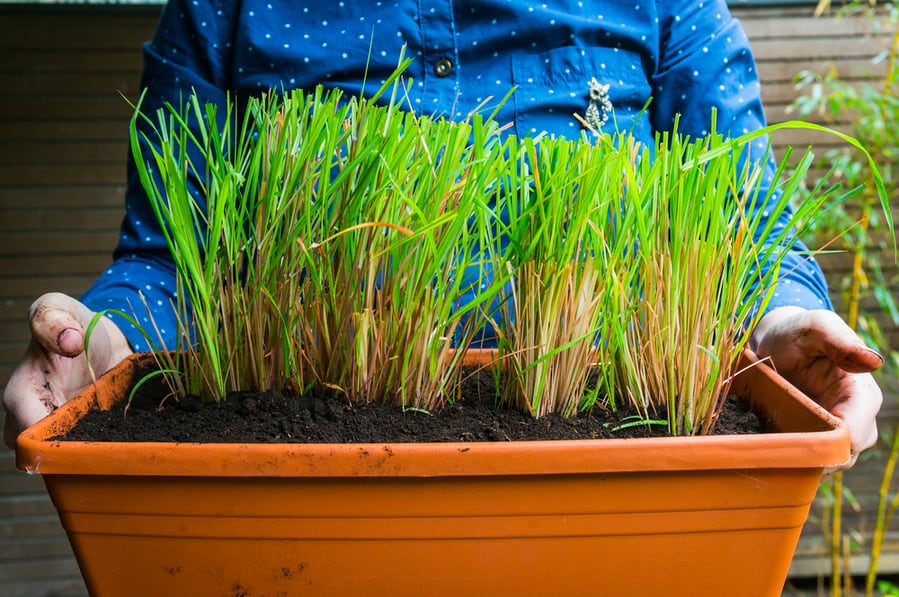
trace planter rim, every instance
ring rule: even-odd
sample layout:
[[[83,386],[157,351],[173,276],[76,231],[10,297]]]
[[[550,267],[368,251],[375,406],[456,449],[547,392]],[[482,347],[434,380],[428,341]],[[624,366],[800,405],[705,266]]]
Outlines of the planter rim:
[[[781,409],[800,411],[805,430],[789,430],[760,434],[662,438],[489,442],[331,444],[234,444],[91,442],[48,440],[68,430],[95,402],[95,386],[91,386],[50,415],[18,435],[16,452],[18,469],[35,474],[144,475],[267,477],[430,477],[574,474],[731,469],[748,470],[775,468],[825,468],[841,465],[849,460],[849,431],[842,422],[789,384],[768,366],[758,365],[744,370],[733,384],[735,394],[752,384],[761,384],[768,391],[782,390],[791,400],[780,399],[773,405],[775,419]],[[100,378],[99,385],[134,371],[136,354]],[[120,456],[125,449],[142,454],[143,458],[125,459]],[[492,353],[479,351],[472,356],[482,362]],[[654,457],[647,461],[640,448],[650,448]],[[225,451],[234,453],[228,460],[215,457]],[[748,350],[743,359],[756,360]]]

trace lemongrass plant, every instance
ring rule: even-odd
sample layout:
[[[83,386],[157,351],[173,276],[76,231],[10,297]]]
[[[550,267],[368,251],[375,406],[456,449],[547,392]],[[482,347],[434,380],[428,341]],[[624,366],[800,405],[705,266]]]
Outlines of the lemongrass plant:
[[[428,118],[401,111],[396,96],[400,68],[369,101],[343,97],[339,92],[289,93],[252,99],[239,120],[233,102],[221,107],[203,104],[193,95],[183,107],[168,105],[152,118],[136,110],[131,129],[131,142],[140,176],[164,232],[177,269],[179,336],[166,368],[183,373],[180,390],[219,400],[232,390],[315,386],[342,392],[353,401],[382,401],[420,409],[437,409],[455,387],[465,350],[482,318],[479,314],[504,281],[500,275],[485,283],[477,245],[485,241],[485,200],[504,161],[495,123],[475,115],[466,124]],[[394,93],[383,107],[374,103],[391,88]],[[196,181],[198,196],[191,195],[189,181]]]
[[[707,434],[712,430],[737,370],[738,359],[773,295],[786,256],[797,248],[798,239],[824,214],[861,190],[821,185],[803,191],[804,201],[793,204],[815,159],[809,149],[794,164],[789,150],[781,157],[774,172],[765,168],[772,149],[762,139],[785,128],[810,129],[834,135],[861,151],[876,173],[872,157],[856,140],[823,126],[791,120],[730,139],[713,133],[697,140],[673,134],[660,136],[651,152],[647,148],[629,171],[624,204],[634,207],[639,241],[635,251],[636,285],[630,291],[636,299],[621,299],[630,306],[638,301],[613,338],[619,393],[645,412],[660,404],[667,406],[669,429],[673,434]],[[879,174],[873,178],[883,211],[889,216],[889,201]]]
[[[495,259],[513,275],[499,313],[498,355],[500,386],[504,391],[502,400],[537,417],[553,412],[569,416],[592,405],[600,395],[612,396],[615,389],[612,345],[605,340],[621,322],[616,300],[633,286],[634,271],[625,267],[634,241],[633,228],[621,220],[625,179],[622,175],[628,154],[618,150],[603,137],[604,150],[589,143],[556,138],[508,140],[508,153],[516,158],[510,165],[499,210],[503,217]],[[590,385],[592,372],[601,372],[596,384]]]
[[[402,113],[393,105],[383,110],[363,103],[351,123],[352,139],[344,152],[338,152],[332,166],[338,172],[332,181],[318,180],[317,198],[325,216],[304,238],[301,265],[306,274],[302,301],[295,305],[306,354],[318,383],[341,390],[353,400],[384,401],[429,411],[438,408],[455,389],[465,352],[503,282],[503,276],[486,276],[487,264],[478,248],[488,236],[487,201],[505,162],[495,124],[487,124],[477,115],[466,124]]]
[[[652,147],[638,146],[628,134],[600,134],[577,142],[555,139],[508,141],[519,161],[511,166],[502,206],[497,211],[507,217],[495,255],[514,275],[500,314],[499,365],[505,388],[504,400],[539,416],[551,412],[567,415],[591,408],[600,397],[609,408],[628,402],[648,419],[664,406],[671,434],[703,434],[711,431],[734,375],[739,357],[773,293],[783,259],[795,246],[798,236],[828,206],[843,202],[849,194],[818,188],[792,212],[789,205],[813,160],[808,152],[787,172],[788,155],[783,157],[767,196],[760,193],[768,151],[749,151],[765,135],[785,127],[827,129],[793,121],[731,139],[714,134],[692,140],[676,133],[660,135]],[[787,213],[787,227],[778,225],[778,215]],[[850,138],[834,133],[863,150]]]
[[[753,137],[731,141],[714,134],[694,141],[675,134],[661,136],[650,154],[647,148],[629,165],[624,201],[637,234],[633,254],[634,285],[620,301],[626,310],[611,341],[620,384],[616,384],[617,395],[647,414],[659,406],[667,407],[669,431],[675,434],[709,434],[732,382],[739,355],[772,296],[783,258],[795,247],[795,230],[802,229],[829,200],[840,201],[827,190],[811,194],[815,198],[799,206],[790,218],[790,226],[775,228],[778,214],[788,211],[789,202],[811,164],[811,153],[803,156],[774,196],[760,194],[764,163],[745,158]]]

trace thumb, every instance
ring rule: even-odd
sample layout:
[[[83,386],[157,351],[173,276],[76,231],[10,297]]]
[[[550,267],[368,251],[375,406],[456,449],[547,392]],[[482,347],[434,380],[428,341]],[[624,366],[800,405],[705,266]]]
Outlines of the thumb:
[[[46,352],[68,357],[76,357],[84,351],[84,333],[95,313],[75,299],[67,295],[53,292],[39,297],[31,306],[29,312],[29,321],[33,337]]]
[[[809,326],[811,333],[824,355],[841,369],[849,373],[868,373],[878,369],[884,364],[884,359],[879,353],[865,345],[859,336],[838,316],[830,312],[824,312],[810,311],[811,321]]]

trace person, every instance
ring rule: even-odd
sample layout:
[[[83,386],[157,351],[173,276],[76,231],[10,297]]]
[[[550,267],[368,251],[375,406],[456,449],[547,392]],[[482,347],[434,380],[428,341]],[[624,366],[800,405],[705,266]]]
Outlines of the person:
[[[515,134],[579,136],[585,119],[595,126],[630,130],[637,139],[650,144],[656,132],[671,129],[677,116],[681,134],[706,135],[715,110],[718,131],[739,134],[765,126],[758,75],[747,37],[722,0],[632,3],[553,0],[538,2],[515,0],[403,0],[312,2],[285,0],[202,1],[171,0],[163,10],[154,38],[144,46],[143,111],[150,115],[167,101],[176,104],[193,89],[204,101],[223,103],[227,97],[250,97],[271,89],[338,87],[355,96],[374,91],[395,68],[402,48],[415,59],[406,72],[406,102],[415,112],[460,119],[479,106],[489,109],[514,86],[516,92],[498,109],[496,121],[512,124]],[[129,158],[126,213],[112,264],[79,300],[53,292],[36,300],[29,315],[34,340],[5,389],[6,441],[59,405],[91,380],[83,352],[84,331],[94,312],[111,308],[138,312],[144,301],[159,308],[153,319],[163,334],[173,334],[177,323],[167,307],[175,289],[173,263]],[[751,346],[793,382],[849,425],[853,459],[877,440],[876,418],[883,396],[870,373],[883,363],[833,311],[819,265],[798,251],[788,258],[769,309],[752,335]],[[130,322],[112,314],[105,318],[89,344],[94,369],[105,371],[132,351],[147,349],[147,343]]]

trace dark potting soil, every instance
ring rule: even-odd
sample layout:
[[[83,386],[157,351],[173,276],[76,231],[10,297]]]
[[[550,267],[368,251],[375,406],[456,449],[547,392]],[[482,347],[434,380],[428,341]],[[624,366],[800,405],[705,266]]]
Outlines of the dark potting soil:
[[[159,388],[139,391],[126,411],[123,402],[108,411],[91,411],[65,436],[57,439],[97,441],[134,441],[256,443],[368,443],[541,440],[658,437],[669,435],[664,424],[634,424],[636,412],[622,407],[614,411],[598,407],[570,418],[552,415],[536,419],[518,411],[496,408],[494,404],[495,385],[489,373],[467,377],[460,399],[436,413],[427,413],[380,404],[352,405],[337,395],[294,395],[273,390],[262,394],[236,393],[217,403],[203,403],[196,397],[160,401]],[[763,424],[740,398],[728,397],[715,427],[715,434],[764,433]],[[663,420],[665,412],[657,412],[653,418]]]

